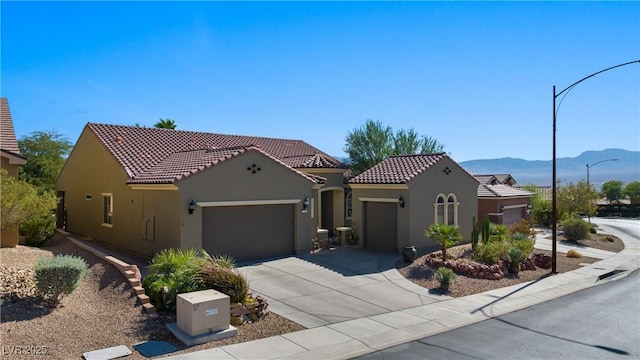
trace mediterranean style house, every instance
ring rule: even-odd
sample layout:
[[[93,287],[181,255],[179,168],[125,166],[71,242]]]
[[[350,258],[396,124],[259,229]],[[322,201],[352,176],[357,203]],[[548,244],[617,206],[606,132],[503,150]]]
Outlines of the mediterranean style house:
[[[397,251],[409,243],[418,247],[434,245],[424,235],[424,231],[435,221],[457,224],[466,238],[471,235],[471,217],[477,213],[477,180],[444,154],[393,157],[348,181],[349,170],[345,164],[303,141],[130,126],[87,123],[58,177],[56,188],[61,199],[61,222],[67,231],[106,242],[149,257],[165,248],[202,248],[208,252],[226,254],[241,260],[273,257],[307,253],[312,249],[312,240],[329,233],[353,231],[359,235],[363,246],[376,249]]]
[[[7,171],[7,175],[18,179],[18,168],[26,163],[26,158],[21,156],[16,137],[12,118],[7,98],[0,98],[0,146],[1,168]],[[0,236],[0,246],[5,247],[14,247],[18,244],[19,238],[19,232],[17,227],[2,230]]]
[[[477,193],[478,199],[478,218],[480,222],[487,217],[493,223],[508,226],[518,222],[523,219],[529,219],[529,215],[531,208],[530,200],[534,193],[515,187],[516,181],[509,174],[498,174],[494,175],[475,175],[480,182]]]

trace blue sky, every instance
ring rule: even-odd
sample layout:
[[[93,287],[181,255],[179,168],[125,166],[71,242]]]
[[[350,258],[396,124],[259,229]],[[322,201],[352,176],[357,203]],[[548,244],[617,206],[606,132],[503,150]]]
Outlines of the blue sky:
[[[560,90],[587,75],[610,66],[640,58],[640,2],[317,2],[13,2],[1,1],[1,94],[9,100],[18,138],[40,130],[57,130],[74,143],[87,122],[152,126],[160,118],[172,118],[182,130],[301,139],[333,155],[343,156],[344,139],[349,131],[372,118],[397,129],[413,127],[417,132],[439,139],[455,161],[508,157],[538,160],[551,159],[552,119],[552,85]],[[617,148],[640,150],[640,63],[607,72],[578,85],[568,94],[558,112],[557,156],[574,157],[584,151]]]

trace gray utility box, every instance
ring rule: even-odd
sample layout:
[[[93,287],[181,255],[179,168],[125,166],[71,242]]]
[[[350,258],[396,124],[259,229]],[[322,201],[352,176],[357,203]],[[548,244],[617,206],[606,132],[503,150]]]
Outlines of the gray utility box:
[[[230,298],[225,294],[210,289],[201,291],[179,294],[177,296],[177,324],[178,328],[191,336],[196,336],[228,329],[230,321]]]

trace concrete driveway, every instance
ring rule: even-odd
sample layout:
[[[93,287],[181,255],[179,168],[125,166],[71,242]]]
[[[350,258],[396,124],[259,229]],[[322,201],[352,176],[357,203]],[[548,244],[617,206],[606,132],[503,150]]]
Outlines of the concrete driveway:
[[[270,310],[303,326],[310,328],[387,313],[427,304],[449,298],[449,297],[436,294],[407,280],[395,270],[394,263],[402,257],[399,253],[381,252],[360,248],[343,247],[312,254],[278,259],[242,265],[238,268],[247,278],[252,291],[267,298]]]

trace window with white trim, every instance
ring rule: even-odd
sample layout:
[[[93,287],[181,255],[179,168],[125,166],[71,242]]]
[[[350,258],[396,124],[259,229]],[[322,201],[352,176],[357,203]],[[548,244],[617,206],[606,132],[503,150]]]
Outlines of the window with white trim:
[[[439,194],[436,198],[434,205],[434,222],[457,226],[458,224],[458,206],[459,204],[456,195],[452,193],[446,196],[443,194]]]
[[[104,193],[102,194],[103,198],[103,225],[109,227],[113,226],[113,195],[109,193]]]
[[[353,203],[352,192],[350,191],[346,193],[345,198],[345,213],[346,219],[351,219],[352,217],[352,209]]]

